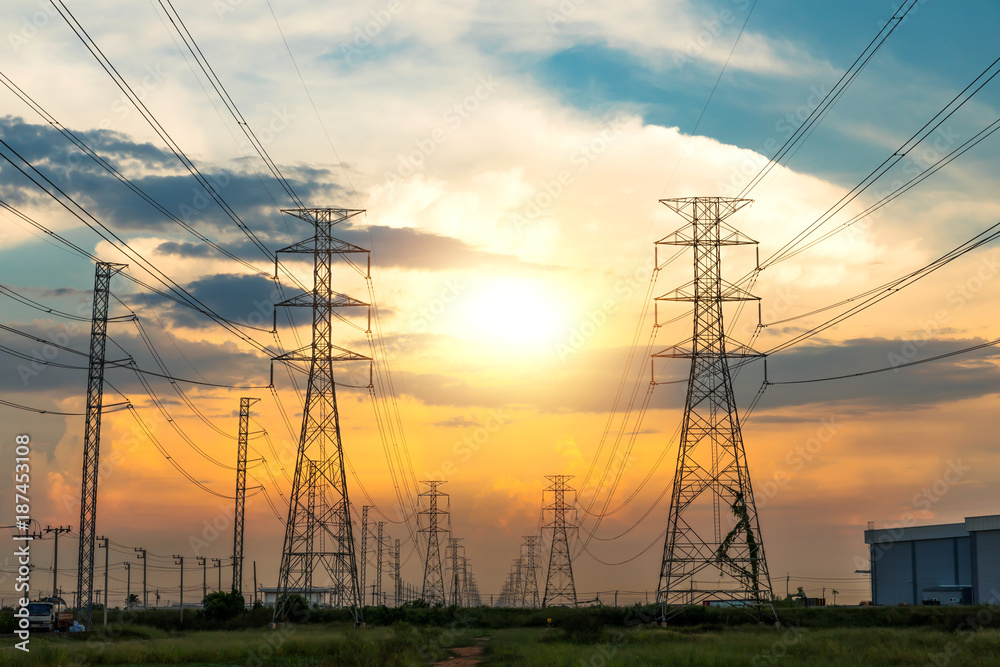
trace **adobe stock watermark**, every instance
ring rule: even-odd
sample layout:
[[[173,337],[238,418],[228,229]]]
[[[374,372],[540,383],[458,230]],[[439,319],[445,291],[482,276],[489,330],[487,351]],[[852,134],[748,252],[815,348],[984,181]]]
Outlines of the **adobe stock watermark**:
[[[563,168],[550,179],[544,179],[536,189],[534,193],[518,211],[512,214],[509,224],[515,234],[515,241],[523,238],[525,228],[544,216],[558,198],[576,182],[577,178],[610,149],[611,145],[623,134],[628,118],[624,115],[617,115],[606,121],[599,132],[583,143],[579,144],[571,155],[569,162],[570,168]]]
[[[411,322],[411,327],[418,333],[424,333],[432,323],[441,317],[459,298],[469,287],[461,278],[450,278],[445,280],[444,287],[438,296],[418,308],[418,314]]]
[[[654,262],[636,264],[636,268],[630,276],[617,281],[614,287],[614,296],[606,299],[596,308],[588,309],[581,321],[570,327],[567,338],[555,344],[555,350],[561,361],[565,361],[574,353],[580,350],[607,324],[611,317],[617,313],[622,303],[627,302],[640,286],[650,280]]]
[[[737,21],[738,14],[730,9],[723,9],[712,17],[702,20],[699,25],[700,31],[691,37],[684,50],[674,55],[674,66],[681,70],[688,63],[700,58],[709,47],[732,25]],[[749,10],[751,4],[749,0],[730,0],[737,11],[744,12]]]
[[[397,167],[395,172],[385,172],[383,184],[393,190],[400,181],[404,181],[425,167],[429,158],[435,154],[439,146],[447,142],[451,133],[457,130],[480,109],[485,102],[495,93],[499,85],[490,74],[480,74],[477,79],[477,84],[471,93],[459,101],[455,102],[440,115],[442,123],[433,129],[425,136],[414,140],[414,149],[407,153],[397,155]]]
[[[788,452],[783,460],[787,467],[777,469],[771,476],[760,483],[755,484],[755,500],[758,510],[764,507],[800,472],[811,462],[818,457],[823,447],[835,438],[842,426],[836,422],[836,416],[820,419],[820,425],[815,434],[804,442]]]
[[[384,31],[393,21],[394,17],[401,13],[404,8],[403,0],[389,0],[385,7],[374,10],[370,13],[370,19],[365,22],[363,26],[354,28],[352,39],[347,42],[341,42],[339,49],[347,63],[351,63],[355,57],[359,56],[363,50],[371,46],[374,39]]]
[[[953,487],[961,482],[973,467],[962,464],[961,459],[947,461],[945,470],[932,482],[916,493],[911,500],[911,509],[919,511],[929,511],[948,494]],[[917,520],[913,511],[907,511],[900,515],[899,521],[880,530],[886,531],[870,547],[869,556],[854,555],[853,560],[857,569],[866,569],[880,559],[904,533],[904,529],[915,525]]]
[[[936,336],[942,332],[954,313],[962,309],[982,291],[985,285],[1000,273],[1000,251],[994,251],[983,258],[977,270],[965,280],[953,286],[945,295],[945,301],[953,307],[937,310],[931,319],[918,322],[921,332],[917,339],[904,341],[901,345],[898,353],[894,351],[887,353],[888,362],[895,372],[899,372],[899,367],[915,359],[923,348]]]
[[[51,2],[44,0],[38,0],[38,10],[33,12],[30,16],[23,17],[17,31],[8,31],[8,41],[12,49],[17,52],[31,40],[38,35],[40,31],[59,16],[58,12]]]
[[[775,133],[764,141],[760,151],[751,151],[737,168],[731,173],[728,181],[719,184],[720,191],[725,196],[735,196],[772,160],[767,156],[773,156],[784,143],[794,135],[797,129],[812,114],[828,93],[825,85],[820,87],[813,86],[809,87],[809,95],[805,102],[778,119],[774,125]]]
[[[145,102],[149,95],[163,84],[168,75],[162,71],[161,65],[146,66],[144,75],[137,86],[131,86],[134,95],[141,102]],[[98,123],[98,127],[103,130],[114,130],[119,122],[124,121],[135,111],[135,107],[130,98],[123,93],[112,101],[110,109],[113,116],[106,116]]]
[[[474,454],[480,451],[501,428],[509,422],[509,416],[504,414],[503,409],[492,409],[482,424],[453,444],[451,450],[456,456],[459,462],[466,463],[471,460]],[[424,478],[434,480],[446,480],[458,470],[458,466],[453,458],[443,462],[438,471],[434,473],[427,473]]]

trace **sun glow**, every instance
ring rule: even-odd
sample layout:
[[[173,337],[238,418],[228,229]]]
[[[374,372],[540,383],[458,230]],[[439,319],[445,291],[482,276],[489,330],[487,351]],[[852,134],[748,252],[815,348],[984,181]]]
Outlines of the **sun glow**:
[[[555,290],[543,280],[518,277],[487,278],[471,287],[467,297],[463,296],[455,311],[456,331],[462,335],[495,345],[520,349],[531,348],[535,349],[550,348],[564,332],[565,326],[564,306]]]

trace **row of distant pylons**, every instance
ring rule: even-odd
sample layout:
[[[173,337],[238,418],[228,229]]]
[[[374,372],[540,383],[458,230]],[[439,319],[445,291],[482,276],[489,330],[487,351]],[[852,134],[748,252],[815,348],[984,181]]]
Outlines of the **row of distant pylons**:
[[[657,597],[663,607],[718,600],[733,601],[760,607],[771,599],[771,588],[732,386],[729,359],[761,356],[727,337],[723,323],[723,303],[758,299],[721,278],[721,247],[756,243],[722,221],[751,202],[744,199],[711,197],[660,200],[689,224],[655,244],[693,247],[695,279],[655,300],[693,303],[693,336],[687,341],[651,355],[655,358],[688,358],[691,364]],[[333,258],[355,255],[370,251],[332,236],[333,226],[361,214],[363,210],[336,208],[298,208],[284,211],[315,226],[315,236],[277,251],[313,256],[314,289],[275,305],[312,309],[312,341],[301,349],[275,357],[274,361],[308,364],[308,383],[279,574],[275,619],[285,617],[292,591],[313,589],[314,575],[321,572],[331,581],[339,605],[352,608],[357,624],[362,620],[364,565],[359,571],[344,462],[334,368],[337,363],[374,360],[333,344],[332,322],[342,308],[371,308],[368,304],[333,290]],[[89,628],[92,590],[97,471],[107,303],[107,282],[116,265],[106,265],[98,274],[92,339],[82,493],[80,557],[81,601]],[[442,557],[439,518],[448,513],[437,506],[440,480],[429,484],[426,528],[420,529],[427,537],[421,598],[429,602],[472,601],[479,597],[457,538],[450,538]],[[552,503],[542,508],[552,513],[549,565],[541,605],[577,604],[568,535],[575,528],[566,518],[573,505],[566,500],[568,475],[550,476]],[[539,543],[525,539],[501,595],[503,603],[533,605],[538,597]],[[396,571],[394,596],[398,602],[405,597]],[[446,587],[443,558],[450,561],[450,580]],[[368,526],[364,521],[362,538],[366,541]],[[393,556],[399,561],[398,541]]]

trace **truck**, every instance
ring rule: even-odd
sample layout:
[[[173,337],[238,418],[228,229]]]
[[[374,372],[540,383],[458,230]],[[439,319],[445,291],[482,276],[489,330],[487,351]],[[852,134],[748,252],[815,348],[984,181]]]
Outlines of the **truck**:
[[[74,620],[72,612],[68,610],[64,600],[58,597],[48,597],[29,602],[27,606],[28,612],[28,623],[30,629],[38,629],[48,631],[67,631]]]

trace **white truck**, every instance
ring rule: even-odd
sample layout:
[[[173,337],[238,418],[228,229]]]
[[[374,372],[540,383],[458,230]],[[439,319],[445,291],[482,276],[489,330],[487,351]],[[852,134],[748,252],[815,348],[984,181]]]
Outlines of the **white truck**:
[[[50,631],[67,631],[73,622],[73,613],[67,610],[65,603],[61,598],[42,598],[42,599],[30,602],[27,606],[29,628]]]

